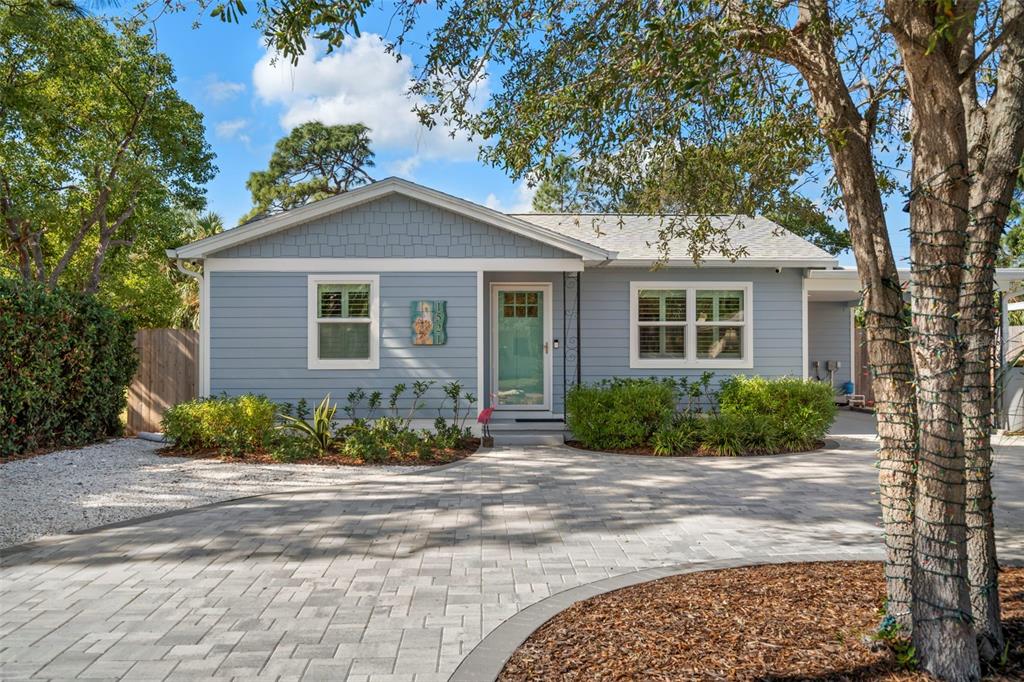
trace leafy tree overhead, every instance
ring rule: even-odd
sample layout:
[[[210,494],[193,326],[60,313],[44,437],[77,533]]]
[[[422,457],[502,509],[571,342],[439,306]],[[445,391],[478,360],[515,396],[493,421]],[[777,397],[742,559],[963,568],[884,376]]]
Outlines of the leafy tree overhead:
[[[46,2],[27,1],[0,6],[0,72],[0,243],[4,269],[26,281],[93,292],[117,299],[134,296],[142,269],[159,269],[164,249],[177,242],[179,226],[170,218],[173,208],[200,209],[205,202],[203,185],[214,175],[213,155],[205,142],[202,116],[178,95],[170,59],[155,50],[154,37],[141,33],[142,22],[118,20],[109,24]],[[163,295],[150,287],[153,301]]]
[[[175,306],[170,315],[170,326],[186,329],[199,329],[200,308],[198,284],[194,278],[181,273],[173,266],[169,271],[169,278],[175,288]],[[223,219],[217,214],[213,212],[200,213],[192,211],[182,213],[181,222],[183,226],[181,243],[189,243],[221,233],[224,229]]]
[[[990,423],[992,406],[989,360],[994,331],[992,304],[995,260],[1024,149],[1024,5],[1020,0],[878,0],[862,3],[821,0],[739,0],[629,3],[570,0],[494,0],[490,2],[438,2],[442,25],[431,28],[422,69],[411,90],[422,97],[421,120],[458,126],[491,142],[483,157],[519,177],[545,169],[559,153],[584,160],[602,174],[600,186],[616,197],[677,157],[680,149],[709,149],[750,128],[769,140],[773,122],[815,121],[828,152],[862,283],[869,359],[874,372],[880,435],[880,496],[887,549],[887,612],[903,631],[912,634],[916,654],[925,670],[945,680],[974,680],[980,678],[979,652],[994,658],[1002,649],[992,512]],[[310,34],[334,47],[354,33],[371,0],[261,2],[261,25],[271,44],[293,60],[304,51]],[[905,190],[910,223],[913,334],[904,324],[902,288],[887,230],[884,198],[894,190]],[[782,134],[771,144],[750,145],[745,167],[766,168],[795,141]],[[396,46],[425,15],[422,0],[398,0]],[[484,106],[474,100],[480,76],[499,63],[505,70]],[[910,155],[912,172],[907,183],[893,176],[878,158],[893,153]],[[213,12],[231,21],[246,10],[239,0],[223,0]],[[686,227],[677,223],[662,231],[667,238]],[[717,247],[721,242],[705,230],[701,235]]]
[[[338,194],[372,181],[366,169],[373,166],[373,153],[370,148],[369,128],[361,124],[327,125],[313,121],[298,126],[277,142],[267,170],[252,172],[246,184],[252,195],[254,206],[242,221],[273,214]]]
[[[576,168],[568,156],[558,156],[537,187],[532,206],[535,211],[560,213],[585,212],[640,213],[655,210],[668,213],[679,207],[693,207],[695,203],[688,195],[703,194],[699,202],[707,214],[762,213],[787,229],[807,239],[834,256],[850,248],[849,233],[833,225],[824,211],[808,199],[792,190],[792,181],[789,176],[780,176],[770,201],[758,201],[750,189],[749,179],[733,166],[726,164],[716,164],[720,182],[709,182],[709,167],[700,172],[686,168],[685,161],[674,163],[671,168],[655,175],[653,180],[644,177],[641,189],[626,192],[621,199],[616,199],[599,187],[581,187],[579,181],[583,173]],[[797,171],[803,171],[807,164],[801,164]],[[656,194],[653,199],[646,195]]]

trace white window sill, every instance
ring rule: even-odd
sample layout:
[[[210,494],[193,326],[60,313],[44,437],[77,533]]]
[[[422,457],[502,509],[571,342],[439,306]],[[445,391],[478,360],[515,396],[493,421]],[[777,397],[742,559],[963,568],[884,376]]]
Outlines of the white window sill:
[[[379,361],[371,359],[369,360],[327,360],[309,359],[307,368],[310,370],[345,370],[366,369],[379,370]]]
[[[753,369],[753,362],[749,360],[687,360],[665,359],[630,359],[630,369]]]

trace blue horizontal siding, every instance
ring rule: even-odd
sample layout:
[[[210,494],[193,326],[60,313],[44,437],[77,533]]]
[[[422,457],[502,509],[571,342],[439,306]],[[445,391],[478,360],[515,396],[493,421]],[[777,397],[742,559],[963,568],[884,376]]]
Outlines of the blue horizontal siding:
[[[210,354],[210,386],[212,394],[259,392],[278,402],[319,401],[328,391],[340,405],[351,390],[382,391],[385,395],[398,383],[410,384],[417,379],[438,381],[424,400],[425,407],[419,416],[433,419],[443,399],[441,384],[458,379],[466,391],[477,393],[476,273],[380,273],[380,368],[376,370],[307,370],[307,273],[257,272],[212,272],[210,293],[211,327]],[[448,343],[438,346],[415,346],[411,345],[410,302],[418,299],[447,300],[448,322]],[[408,391],[402,401],[407,404],[411,397]]]
[[[838,389],[853,376],[850,365],[851,349],[851,334],[850,305],[845,302],[813,302],[808,304],[808,351],[809,359],[808,376],[815,377],[813,362],[819,361],[818,374],[822,380],[828,380],[828,373],[825,368],[827,361],[839,361],[841,366],[834,375],[833,386]]]
[[[610,267],[586,270],[582,275],[581,292],[582,339],[581,344],[583,381],[590,382],[616,377],[674,376],[699,377],[705,369],[634,369],[629,367],[630,281],[753,282],[753,369],[711,369],[718,378],[739,374],[768,376],[802,376],[802,300],[802,272],[789,268],[778,274],[773,268],[665,268],[655,271],[647,269]]]

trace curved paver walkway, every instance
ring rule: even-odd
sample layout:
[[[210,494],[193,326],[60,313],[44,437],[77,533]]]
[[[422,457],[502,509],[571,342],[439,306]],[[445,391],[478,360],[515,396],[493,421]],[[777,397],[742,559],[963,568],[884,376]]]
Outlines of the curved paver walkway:
[[[521,608],[567,588],[641,569],[704,560],[814,553],[856,553],[879,547],[872,441],[866,437],[840,437],[841,448],[813,455],[736,459],[664,459],[598,455],[559,448],[506,448],[476,456],[458,466],[417,475],[365,481],[351,486],[248,499],[61,540],[5,556],[0,577],[0,679],[257,679],[444,680],[482,637]],[[1000,447],[996,485],[1003,556],[1024,556],[1024,447]]]

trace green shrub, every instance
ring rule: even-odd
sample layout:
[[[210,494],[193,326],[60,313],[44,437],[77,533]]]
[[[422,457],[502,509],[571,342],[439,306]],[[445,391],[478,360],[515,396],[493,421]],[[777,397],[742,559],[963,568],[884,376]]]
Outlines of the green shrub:
[[[652,450],[655,455],[665,456],[682,454],[692,452],[700,444],[700,430],[688,424],[667,424],[655,432],[652,441]],[[698,420],[691,420],[698,423]]]
[[[380,424],[381,420],[375,420],[373,423],[357,422],[345,431],[345,439],[342,446],[342,450],[345,455],[352,458],[361,459],[367,462],[379,462],[385,460],[390,452],[390,445],[389,441],[391,434],[387,425]]]
[[[78,446],[120,434],[122,430],[120,417],[126,406],[126,390],[137,368],[133,328],[127,317],[100,302],[95,296],[61,291],[48,291],[42,287],[0,277],[0,451],[0,456],[8,456],[45,447]]]
[[[225,396],[187,401],[174,406],[164,414],[162,426],[165,437],[176,447],[189,452],[205,448],[219,448],[239,456],[246,451],[262,451],[272,444],[279,407],[264,396],[246,394],[233,397]]]
[[[661,426],[671,419],[675,409],[675,390],[672,382],[650,379],[618,379],[593,385],[581,385],[571,388],[566,398],[567,423],[574,436],[586,447],[596,449],[619,449],[644,445]]]
[[[338,408],[330,402],[330,394],[327,394],[314,411],[312,423],[303,416],[292,416],[288,414],[280,414],[284,422],[279,428],[289,431],[295,435],[306,439],[311,450],[320,455],[326,454],[334,441],[335,416]]]
[[[734,376],[721,383],[719,394],[719,403],[722,414],[743,417],[750,419],[772,417],[780,433],[791,441],[814,443],[824,437],[833,422],[836,412],[832,387],[824,383],[791,378],[766,379],[761,377]]]
[[[745,453],[744,431],[747,426],[747,420],[739,416],[722,414],[710,416],[705,419],[701,433],[701,450],[707,454],[722,456],[736,456]]]

